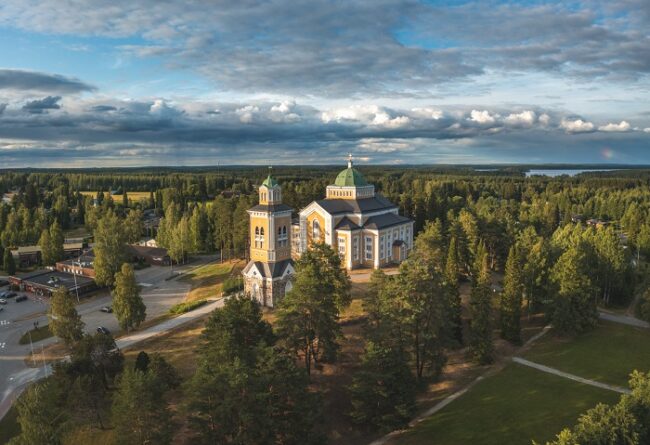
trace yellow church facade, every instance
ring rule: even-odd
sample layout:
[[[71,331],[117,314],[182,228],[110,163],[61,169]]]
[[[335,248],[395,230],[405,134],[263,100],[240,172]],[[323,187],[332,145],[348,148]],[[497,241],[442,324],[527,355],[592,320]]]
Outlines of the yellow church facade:
[[[333,184],[327,187],[325,199],[314,201],[300,211],[298,219],[291,221],[292,209],[281,203],[281,187],[270,175],[259,188],[260,204],[249,210],[250,220],[250,248],[251,260],[243,271],[246,292],[265,306],[274,306],[291,287],[291,276],[294,271],[294,261],[314,243],[324,242],[332,246],[340,255],[344,266],[349,270],[360,268],[379,268],[389,264],[399,263],[406,258],[413,245],[413,221],[398,214],[398,207],[376,192],[374,186],[367,183],[359,171],[354,168],[350,158],[348,168],[340,172]]]

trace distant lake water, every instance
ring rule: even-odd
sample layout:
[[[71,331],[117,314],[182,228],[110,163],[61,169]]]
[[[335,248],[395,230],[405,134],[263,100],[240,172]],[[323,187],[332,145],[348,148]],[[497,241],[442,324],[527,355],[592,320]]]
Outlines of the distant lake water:
[[[526,177],[537,175],[553,177],[559,176],[563,175],[574,176],[581,173],[588,172],[599,172],[612,171],[615,169],[532,169],[526,172]]]

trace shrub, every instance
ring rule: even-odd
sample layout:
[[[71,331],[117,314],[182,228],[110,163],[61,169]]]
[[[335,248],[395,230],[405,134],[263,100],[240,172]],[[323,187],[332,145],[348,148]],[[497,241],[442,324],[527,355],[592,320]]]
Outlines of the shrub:
[[[224,281],[222,289],[224,294],[229,294],[243,290],[244,286],[242,277],[229,277]]]
[[[206,304],[208,300],[202,299],[203,300],[198,300],[190,302],[179,303],[171,307],[168,311],[172,314],[182,314],[188,312]]]

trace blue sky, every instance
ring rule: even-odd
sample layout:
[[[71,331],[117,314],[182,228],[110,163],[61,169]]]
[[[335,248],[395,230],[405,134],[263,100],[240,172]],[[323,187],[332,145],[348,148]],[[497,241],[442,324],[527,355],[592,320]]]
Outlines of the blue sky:
[[[650,1],[639,0],[560,2],[379,0],[336,2],[322,0],[210,1],[113,0],[109,5],[98,0],[5,0],[0,6],[0,162],[5,167],[21,167],[335,163],[352,151],[360,162],[394,164],[433,163],[650,163]]]

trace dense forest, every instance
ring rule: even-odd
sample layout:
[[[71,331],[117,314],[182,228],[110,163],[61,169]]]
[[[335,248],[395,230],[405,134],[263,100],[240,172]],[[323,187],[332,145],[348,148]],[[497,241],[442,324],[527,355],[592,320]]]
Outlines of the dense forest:
[[[508,168],[485,171],[468,168],[392,167],[360,167],[367,180],[415,221],[416,240],[408,259],[399,266],[399,274],[373,273],[363,303],[363,351],[344,396],[351,407],[344,415],[358,431],[382,432],[406,426],[416,411],[416,398],[422,388],[439,377],[451,353],[463,349],[471,361],[483,366],[497,359],[495,332],[513,346],[523,343],[522,322],[533,315],[550,321],[559,335],[574,335],[596,327],[599,306],[628,306],[643,281],[650,249],[650,170],[610,171],[558,177],[526,176],[524,169]],[[319,243],[297,260],[294,286],[277,308],[273,324],[264,319],[260,306],[246,298],[233,298],[209,316],[197,352],[198,368],[182,386],[173,368],[161,356],[139,356],[134,369],[125,368],[122,353],[115,353],[113,339],[84,333],[69,294],[56,295],[52,303],[69,323],[52,327],[71,350],[71,362],[57,364],[53,377],[29,390],[17,405],[23,434],[14,443],[30,443],[42,433],[63,438],[63,425],[93,425],[102,430],[108,406],[117,443],[169,443],[173,438],[165,398],[181,385],[188,430],[197,443],[245,443],[324,444],[329,419],[320,417],[325,395],[313,380],[325,364],[337,362],[343,336],[340,318],[351,302],[350,282],[334,249]],[[96,282],[113,287],[113,299],[139,294],[132,269],[119,254],[120,247],[145,235],[154,236],[176,262],[191,254],[221,251],[227,255],[245,257],[248,245],[248,208],[257,202],[256,187],[268,173],[267,169],[235,167],[221,169],[56,171],[13,171],[0,175],[4,203],[0,207],[0,237],[6,271],[13,267],[9,248],[31,244],[42,245],[44,266],[60,257],[65,236],[82,233],[94,242]],[[296,210],[323,195],[340,167],[286,167],[272,170],[283,188],[283,200]],[[461,301],[460,282],[469,282],[468,302]],[[58,410],[65,413],[65,421],[47,419]],[[649,295],[640,313],[650,314]],[[139,326],[138,318],[129,318],[127,328]],[[100,366],[93,361],[99,350],[103,356]],[[67,403],[57,395],[74,394]],[[140,409],[134,401],[146,401],[146,409]],[[156,218],[156,230],[146,223]],[[90,382],[93,392],[80,387]]]

